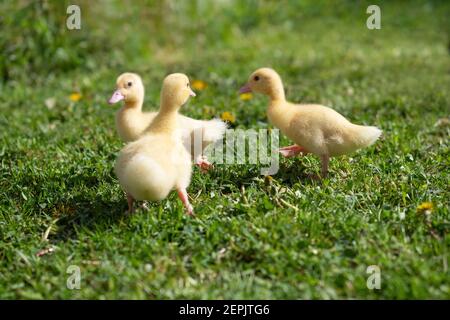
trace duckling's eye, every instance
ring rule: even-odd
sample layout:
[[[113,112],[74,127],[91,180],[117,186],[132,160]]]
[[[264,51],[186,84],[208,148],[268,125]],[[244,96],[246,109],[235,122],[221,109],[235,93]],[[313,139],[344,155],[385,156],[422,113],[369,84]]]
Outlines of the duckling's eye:
[[[187,85],[188,89],[190,85],[188,82]]]
[[[259,76],[255,76],[254,79],[256,81],[258,81],[260,79]]]
[[[133,86],[132,85],[132,82],[128,82],[127,85],[129,87]]]

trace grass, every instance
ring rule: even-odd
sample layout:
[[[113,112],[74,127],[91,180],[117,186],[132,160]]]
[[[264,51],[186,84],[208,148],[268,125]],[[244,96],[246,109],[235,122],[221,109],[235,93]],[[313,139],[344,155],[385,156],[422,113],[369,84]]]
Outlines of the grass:
[[[137,7],[124,7],[120,2],[101,3],[83,11],[84,27],[79,35],[66,31],[75,44],[66,50],[79,50],[88,63],[68,70],[48,69],[32,73],[10,72],[18,76],[0,84],[0,299],[84,298],[155,299],[194,298],[257,299],[350,298],[377,299],[450,298],[449,271],[450,226],[449,201],[450,63],[448,49],[448,5],[443,2],[382,3],[382,30],[370,31],[365,26],[367,3],[341,2],[337,5],[310,2],[251,2],[247,4],[198,2],[192,9],[186,5],[147,1]],[[126,201],[112,169],[116,156],[122,145],[114,129],[114,109],[106,104],[118,73],[134,70],[142,75],[146,88],[146,110],[157,107],[161,82],[166,73],[180,71],[209,84],[182,110],[187,115],[207,119],[229,110],[236,118],[235,129],[268,127],[265,111],[267,101],[258,95],[249,101],[240,101],[236,91],[256,67],[271,66],[283,76],[289,100],[328,104],[354,122],[379,126],[385,134],[372,148],[331,160],[330,177],[320,182],[308,179],[304,173],[319,172],[319,161],[311,156],[281,160],[281,170],[270,180],[259,175],[260,165],[219,165],[207,175],[195,169],[189,190],[197,217],[186,217],[175,194],[130,217],[124,216]],[[76,44],[80,36],[88,42],[106,32],[104,47],[85,54]],[[71,264],[81,267],[81,290],[68,290],[66,270]],[[381,290],[368,290],[366,267],[377,264],[381,270]],[[433,202],[431,215],[416,211],[422,202]],[[72,92],[81,92],[82,98],[75,103],[68,98]],[[55,250],[39,257],[35,254],[51,247]],[[281,146],[290,142],[282,137]]]

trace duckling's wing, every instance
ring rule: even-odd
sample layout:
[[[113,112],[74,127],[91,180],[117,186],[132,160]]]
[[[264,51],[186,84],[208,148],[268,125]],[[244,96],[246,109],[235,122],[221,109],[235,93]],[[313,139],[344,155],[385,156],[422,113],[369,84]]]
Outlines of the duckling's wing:
[[[183,143],[188,151],[189,150],[193,158],[196,159],[203,151],[207,146],[216,141],[221,140],[227,127],[226,123],[219,119],[205,120],[199,120],[180,115],[179,118],[179,124],[182,134]]]
[[[227,128],[227,124],[223,121],[219,119],[216,119],[218,118],[206,121],[202,121],[203,135],[203,141],[206,143],[212,143],[221,139],[222,139],[225,132]]]
[[[340,145],[344,143],[343,131],[350,122],[337,112],[325,106],[310,104],[306,105],[294,105],[290,117],[290,121],[287,128],[286,135],[297,144],[303,147],[310,152],[316,154],[325,154],[329,153],[329,145]]]
[[[309,105],[299,111],[298,121],[303,124],[303,130],[310,132],[308,133],[301,132],[302,140],[307,139],[307,144],[311,145],[317,153],[321,152],[325,152],[332,156],[340,155],[350,153],[364,147],[371,145],[378,139],[382,131],[375,127],[363,126],[353,124],[340,114],[331,108],[319,105]]]
[[[219,119],[205,120],[199,120],[184,116],[180,115],[179,118],[179,124],[184,133],[183,135],[191,135],[197,132],[201,133],[203,142],[214,142],[222,138],[224,134],[227,127],[226,123]]]

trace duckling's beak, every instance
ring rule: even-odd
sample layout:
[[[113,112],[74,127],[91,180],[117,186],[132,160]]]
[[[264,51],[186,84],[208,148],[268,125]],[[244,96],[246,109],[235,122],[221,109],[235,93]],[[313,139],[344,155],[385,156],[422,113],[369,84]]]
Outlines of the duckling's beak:
[[[121,90],[116,90],[108,101],[109,104],[113,104],[118,102],[124,99],[125,98],[120,91]]]
[[[248,93],[252,92],[252,89],[251,89],[249,84],[248,83],[246,84],[242,87],[240,88],[239,93]]]
[[[188,94],[192,97],[195,97],[196,96],[195,91],[194,93],[192,89],[190,89],[190,93]]]

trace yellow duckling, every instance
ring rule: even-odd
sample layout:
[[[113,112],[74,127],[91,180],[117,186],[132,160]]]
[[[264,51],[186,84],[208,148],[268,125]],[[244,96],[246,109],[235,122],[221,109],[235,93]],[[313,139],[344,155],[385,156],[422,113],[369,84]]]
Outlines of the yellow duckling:
[[[191,156],[182,143],[181,131],[178,127],[178,111],[182,105],[186,103],[190,96],[195,96],[195,93],[191,90],[188,77],[183,74],[176,73],[167,76],[164,80],[161,92],[160,109],[150,125],[138,140],[127,144],[120,152],[115,165],[115,171],[121,186],[127,194],[129,213],[133,212],[133,200],[143,200],[158,201],[166,198],[171,190],[176,189],[189,215],[193,214],[193,209],[189,202],[186,189],[190,183],[191,173]]]
[[[144,87],[141,79],[139,75],[132,73],[124,73],[118,77],[116,82],[117,88],[108,102],[113,104],[123,100],[125,105],[116,113],[116,128],[121,139],[125,142],[129,142],[137,140],[148,127],[156,116],[157,112],[142,112],[142,107],[144,99]],[[226,123],[219,119],[207,120],[196,120],[179,114],[178,119],[182,133],[184,145],[190,152],[195,163],[203,170],[207,170],[212,166],[203,154],[203,150],[210,144],[222,139],[227,127]]]
[[[329,158],[350,153],[362,148],[367,147],[374,143],[383,132],[374,126],[364,126],[353,124],[337,112],[328,107],[315,104],[296,104],[286,101],[282,80],[275,70],[268,68],[260,68],[251,74],[246,85],[240,89],[240,93],[255,92],[267,95],[270,100],[267,115],[270,122],[289,138],[297,144],[280,149],[280,153],[287,158],[301,153],[311,153],[320,156],[322,165],[322,177],[327,177]]]

